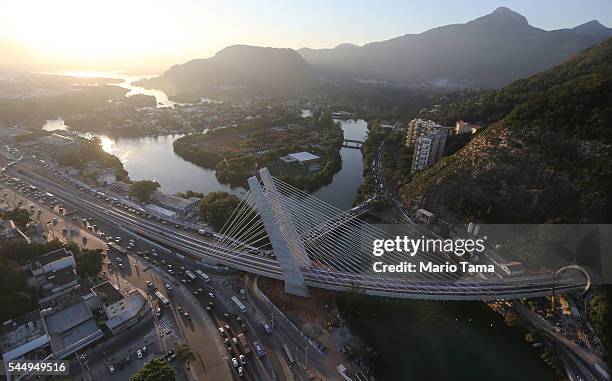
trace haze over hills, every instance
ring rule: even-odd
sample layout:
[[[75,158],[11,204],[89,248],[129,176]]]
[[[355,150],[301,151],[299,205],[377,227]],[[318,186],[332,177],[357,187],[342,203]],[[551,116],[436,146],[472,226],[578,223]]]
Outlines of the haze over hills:
[[[610,183],[612,176],[612,132],[609,124],[612,112],[612,37],[604,42],[590,48],[564,63],[547,71],[516,82],[500,90],[495,90],[450,106],[441,112],[449,119],[469,118],[493,123],[476,135],[470,143],[453,155],[444,158],[419,174],[408,184],[402,188],[402,196],[407,202],[424,206],[436,212],[451,211],[462,217],[474,218],[484,222],[498,221],[530,223],[551,222],[601,222],[608,219]]]
[[[529,25],[525,17],[502,6],[490,14],[463,24],[448,25],[432,29],[420,34],[410,34],[384,41],[370,43],[360,47],[349,44],[342,44],[332,49],[315,49],[303,48],[298,51],[320,76],[333,80],[342,79],[358,79],[385,81],[411,84],[460,85],[470,87],[498,87],[547,69],[561,62],[577,52],[602,41],[612,34],[612,29],[605,27],[595,20],[571,29],[547,31]]]
[[[137,82],[143,86],[162,89],[171,94],[212,95],[220,92],[229,93],[234,92],[245,94],[283,95],[314,90],[319,87],[319,83],[313,70],[295,50],[289,49],[268,48],[242,45],[235,45],[223,49],[210,58],[192,60],[180,65],[175,65],[160,76],[152,79]]]

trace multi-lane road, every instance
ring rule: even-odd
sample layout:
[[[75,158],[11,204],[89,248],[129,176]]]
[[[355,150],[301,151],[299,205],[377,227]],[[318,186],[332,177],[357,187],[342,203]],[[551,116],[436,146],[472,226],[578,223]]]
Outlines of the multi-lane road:
[[[266,311],[269,307],[263,301],[250,295],[250,288],[245,287],[243,281],[236,281],[237,276],[201,264],[184,257],[138,235],[109,217],[113,213],[124,212],[116,208],[111,209],[106,205],[101,209],[89,195],[62,183],[50,175],[31,167],[14,174],[35,185],[50,192],[63,203],[66,209],[76,210],[79,217],[92,217],[99,230],[110,236],[122,236],[126,240],[133,236],[138,243],[126,258],[115,250],[109,251],[110,268],[116,270],[120,276],[139,288],[147,291],[146,280],[152,281],[156,288],[166,295],[170,301],[170,307],[163,310],[161,321],[177,340],[185,341],[195,354],[195,359],[191,364],[191,373],[200,380],[218,380],[240,378],[231,363],[231,357],[237,357],[242,351],[230,340],[241,332],[235,319],[238,315],[242,316],[248,328],[246,335],[251,343],[259,341],[267,353],[261,359],[253,352],[247,359],[247,364],[243,366],[245,379],[262,380],[281,380],[293,378],[295,371],[297,379],[306,378],[306,373],[290,369],[280,349],[280,342],[292,343],[296,348],[309,348],[309,362],[313,368],[322,365],[321,356],[294,328],[282,321],[277,322],[273,335],[265,334],[260,321],[270,317]],[[183,284],[180,278],[172,276],[166,271],[169,264],[176,269],[192,270],[202,269],[211,275],[212,280],[209,284],[200,281]],[[249,311],[245,314],[239,314],[231,305],[230,300],[244,286]],[[159,229],[166,242],[174,233],[185,239],[189,234],[172,227],[156,224],[155,229]],[[156,248],[157,267],[137,255],[136,251],[149,251]],[[229,351],[218,331],[218,327],[230,326]],[[211,300],[214,304],[213,313],[209,315],[204,309]],[[187,319],[178,313],[178,305],[191,317]],[[173,287],[172,295],[168,295],[165,286],[166,282]],[[324,374],[332,370],[321,367],[318,374]],[[194,290],[203,289],[198,296],[194,296]],[[210,299],[207,292],[212,292],[216,298]],[[126,216],[135,217],[128,213],[119,213]],[[120,270],[118,258],[124,266]],[[188,241],[182,244],[189,248]],[[90,359],[97,358],[94,352]],[[331,374],[325,378],[334,379]]]

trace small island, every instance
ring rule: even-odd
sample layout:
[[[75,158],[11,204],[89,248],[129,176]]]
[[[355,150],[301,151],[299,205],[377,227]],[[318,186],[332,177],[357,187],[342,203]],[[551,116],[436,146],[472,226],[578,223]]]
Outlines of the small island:
[[[233,128],[220,128],[204,133],[187,135],[174,142],[174,151],[184,159],[200,166],[216,170],[216,176],[221,182],[235,186],[244,186],[248,178],[254,175],[259,168],[268,167],[273,175],[303,189],[311,191],[329,183],[336,172],[341,168],[342,162],[339,152],[343,138],[342,129],[328,115],[320,118],[299,119],[291,116],[286,116],[272,120],[258,120]]]

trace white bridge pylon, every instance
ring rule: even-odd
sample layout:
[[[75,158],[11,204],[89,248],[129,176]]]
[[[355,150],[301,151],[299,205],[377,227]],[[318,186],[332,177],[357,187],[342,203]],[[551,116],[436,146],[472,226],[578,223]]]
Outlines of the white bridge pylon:
[[[311,267],[310,261],[298,234],[293,224],[284,211],[279,201],[278,193],[267,167],[258,171],[266,188],[265,192],[256,177],[249,178],[248,183],[263,224],[268,234],[269,240],[284,276],[285,284],[285,291],[290,294],[307,297],[309,292],[299,267]]]

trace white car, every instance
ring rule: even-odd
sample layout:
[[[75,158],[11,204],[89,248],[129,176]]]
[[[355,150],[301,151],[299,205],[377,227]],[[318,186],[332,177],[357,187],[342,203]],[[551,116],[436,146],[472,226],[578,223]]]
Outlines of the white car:
[[[242,367],[238,367],[238,374],[241,378],[244,374],[244,372]]]
[[[235,345],[237,345],[238,342],[236,337],[232,337],[232,340]]]
[[[239,356],[239,360],[241,365],[245,365],[246,363],[246,359],[244,355],[240,354]]]
[[[232,365],[236,368],[240,367],[239,366],[238,360],[234,357],[233,357],[231,361],[232,361]]]
[[[140,359],[143,357],[142,351],[140,350],[141,349],[137,350],[137,358]]]

